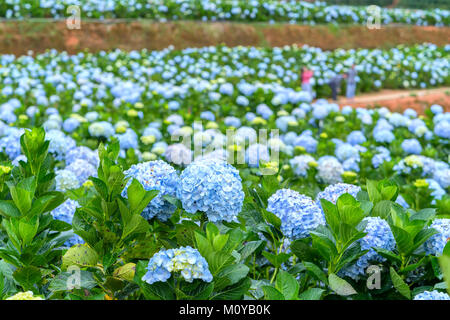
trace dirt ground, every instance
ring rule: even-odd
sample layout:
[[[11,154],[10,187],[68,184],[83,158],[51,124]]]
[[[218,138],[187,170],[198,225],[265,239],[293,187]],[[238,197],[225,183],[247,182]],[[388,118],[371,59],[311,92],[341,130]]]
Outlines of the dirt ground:
[[[281,46],[293,44],[314,46],[329,50],[339,48],[387,48],[401,44],[409,45],[418,43],[429,42],[439,45],[444,45],[448,43],[450,38],[450,27],[439,28],[435,27],[400,26],[391,25],[385,26],[378,30],[371,30],[364,26],[308,26],[284,24],[242,23],[221,23],[185,21],[178,22],[158,23],[146,20],[130,21],[107,21],[103,22],[82,21],[80,30],[71,30],[67,28],[65,21],[39,20],[29,20],[25,21],[0,21],[0,53],[12,53],[16,55],[26,54],[29,50],[39,53],[51,48],[72,53],[87,49],[92,52],[117,48],[125,50],[141,49],[158,50],[173,44],[175,48],[198,47],[221,44],[229,46]]]
[[[354,101],[351,101],[343,97],[339,98],[338,103],[342,106],[349,105],[353,107],[386,107],[393,111],[401,112],[407,108],[411,108],[415,110],[420,114],[424,114],[424,111],[432,105],[437,104],[441,105],[445,111],[450,111],[450,87],[444,87],[444,88],[417,90],[384,90],[374,93],[365,94],[355,97]]]

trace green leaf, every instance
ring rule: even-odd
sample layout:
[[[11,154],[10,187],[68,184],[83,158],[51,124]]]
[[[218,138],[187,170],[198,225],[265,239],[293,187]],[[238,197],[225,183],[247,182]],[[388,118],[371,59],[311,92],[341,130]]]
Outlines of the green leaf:
[[[280,228],[281,224],[281,221],[277,216],[270,212],[266,210],[262,209],[262,214],[267,223],[271,224],[272,225],[277,228]]]
[[[300,240],[296,240],[292,242],[290,247],[292,252],[302,261],[308,261],[310,262],[314,260],[315,255],[314,251],[311,247],[311,246],[307,244]]]
[[[309,262],[303,262],[304,265],[307,271],[313,276],[317,279],[323,282],[323,283],[328,284],[328,280],[325,274],[323,271],[321,271],[323,270],[313,263]]]
[[[316,288],[310,288],[299,295],[299,300],[320,300],[322,296],[322,295],[325,291],[324,289]]]
[[[343,296],[347,296],[352,295],[357,293],[354,289],[348,282],[343,279],[332,273],[331,273],[328,278],[330,288],[334,291],[339,295]]]
[[[13,274],[14,279],[26,290],[30,289],[32,286],[41,280],[41,274],[40,269],[34,266],[26,266],[28,267],[23,267],[16,269],[16,270]]]
[[[392,282],[397,291],[404,296],[409,299],[411,299],[411,292],[409,287],[397,273],[392,266],[391,268],[390,266],[390,274]]]
[[[410,219],[411,221],[416,220],[429,221],[433,219],[436,215],[436,209],[432,208],[425,208],[427,209],[423,209],[413,214],[412,214]]]
[[[393,225],[391,225],[391,229],[393,233],[393,235],[395,239],[400,253],[407,255],[410,251],[413,246],[413,240],[408,232],[403,229],[400,228]]]
[[[375,204],[382,200],[382,196],[378,190],[376,181],[368,180],[366,185],[367,187],[367,191],[369,195],[370,201]]]
[[[285,253],[281,253],[277,255],[267,252],[268,251],[263,251],[262,253],[264,257],[266,257],[272,264],[273,265],[278,268],[282,266],[281,265],[289,259],[290,255],[289,255]]]
[[[392,204],[392,202],[388,200],[383,200],[377,203],[376,203],[372,211],[372,216],[377,216],[382,218],[385,219],[389,216],[391,210]]]
[[[0,200],[0,214],[7,218],[10,217],[20,217],[21,213],[20,212],[14,204],[14,202],[10,200]]]
[[[62,272],[57,275],[50,283],[48,289],[53,292],[64,291],[68,291],[72,289],[85,289],[89,290],[93,288],[97,285],[96,281],[95,281],[92,273],[84,270],[79,270],[74,272]]]
[[[37,216],[35,216],[31,218],[22,218],[19,222],[18,226],[20,235],[23,241],[24,246],[25,245],[30,244],[37,232],[39,225],[39,220]]]
[[[143,233],[147,232],[149,229],[149,225],[146,219],[139,215],[133,215],[131,219],[125,224],[121,239],[123,240],[125,239],[132,234]]]
[[[339,213],[337,208],[334,204],[329,201],[324,199],[320,199],[320,200],[325,216],[327,222],[333,232],[335,237],[338,235],[339,231],[340,220]]]
[[[260,240],[256,241],[250,241],[246,243],[245,244],[240,252],[241,256],[241,261],[244,261],[251,255],[262,245],[264,241]]]
[[[447,286],[447,290],[450,294],[450,240],[445,246],[443,254],[438,259],[441,270],[445,281]]]
[[[237,300],[242,299],[243,295],[247,293],[251,286],[251,280],[247,277],[235,285],[234,286],[230,286],[213,297],[214,300]]]
[[[381,190],[381,194],[384,200],[393,200],[397,194],[398,188],[395,186],[388,186],[386,187],[382,187]]]
[[[30,209],[32,204],[32,200],[34,196],[34,192],[36,188],[36,178],[33,176],[20,181],[16,186],[10,181],[6,182],[9,188],[11,196],[16,206],[20,211],[22,215],[26,215]]]
[[[285,271],[281,270],[280,270],[276,278],[276,282],[275,285],[277,289],[281,292],[286,299],[287,300],[296,300],[298,296],[299,288],[299,284],[297,280],[292,275]]]
[[[70,266],[75,265],[81,267],[92,267],[96,266],[99,258],[95,250],[86,245],[76,245],[71,248],[66,252],[62,258],[62,269],[66,270],[65,269]]]
[[[104,181],[98,178],[94,177],[90,177],[89,179],[93,182],[95,188],[98,193],[103,199],[107,199],[108,197],[108,188]]]
[[[151,200],[157,196],[159,192],[159,190],[146,191],[138,180],[134,179],[133,180],[127,190],[127,194],[130,205],[130,209],[133,214],[141,214],[143,210],[147,207]]]
[[[414,245],[411,249],[411,251],[413,251],[418,248],[424,243],[431,237],[434,235],[439,233],[438,231],[433,228],[429,228],[427,229],[423,229],[415,236],[414,241]]]
[[[391,261],[391,262],[402,263],[402,261],[401,257],[393,253],[392,251],[381,248],[373,248],[375,251],[383,257]]]
[[[247,265],[241,264],[235,264],[226,267],[219,272],[215,278],[215,287],[218,291],[223,288],[237,283],[247,276],[249,269]]]
[[[265,297],[266,300],[286,300],[282,293],[278,290],[275,288],[271,286],[264,286],[262,287]]]
[[[163,199],[177,207],[179,209],[183,208],[182,207],[182,204],[180,200],[177,198],[167,194],[162,197]]]

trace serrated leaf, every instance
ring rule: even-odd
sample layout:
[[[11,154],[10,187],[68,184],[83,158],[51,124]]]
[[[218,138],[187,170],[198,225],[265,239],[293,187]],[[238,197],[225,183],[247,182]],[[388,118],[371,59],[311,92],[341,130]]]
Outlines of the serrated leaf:
[[[411,292],[409,287],[397,273],[394,268],[390,267],[390,274],[393,285],[399,293],[406,297],[406,298],[411,299]]]
[[[332,273],[331,273],[328,278],[330,288],[334,291],[339,295],[343,296],[347,296],[352,295],[357,293],[353,287],[346,281],[343,279]]]

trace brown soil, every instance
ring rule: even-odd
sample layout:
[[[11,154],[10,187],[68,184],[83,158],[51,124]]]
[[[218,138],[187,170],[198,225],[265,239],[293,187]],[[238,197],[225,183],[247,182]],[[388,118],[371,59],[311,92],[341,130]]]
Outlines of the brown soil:
[[[144,20],[128,22],[124,21],[109,21],[105,22],[87,21],[82,21],[81,30],[71,30],[66,27],[65,21],[31,20],[29,21],[6,21],[0,22],[0,53],[12,53],[18,55],[26,54],[30,50],[39,53],[51,48],[72,53],[87,49],[93,52],[118,48],[125,50],[142,49],[159,50],[174,44],[174,48],[198,47],[222,44],[229,46],[281,46],[293,44],[301,45],[306,44],[328,50],[339,48],[387,48],[401,44],[409,45],[418,43],[429,42],[439,45],[444,45],[448,43],[450,38],[450,27],[385,26],[378,30],[370,30],[364,26],[307,26],[283,24],[272,25],[259,23],[246,24],[242,23],[208,23],[184,21],[180,22],[158,23]]]
[[[349,105],[355,107],[386,107],[393,111],[401,112],[407,108],[411,108],[415,110],[420,114],[423,114],[425,110],[434,104],[438,104],[442,106],[445,111],[450,111],[450,87],[443,87],[445,88],[418,90],[383,90],[379,92],[366,94],[355,97],[354,101],[350,101],[345,98],[340,98],[338,102],[341,106]]]

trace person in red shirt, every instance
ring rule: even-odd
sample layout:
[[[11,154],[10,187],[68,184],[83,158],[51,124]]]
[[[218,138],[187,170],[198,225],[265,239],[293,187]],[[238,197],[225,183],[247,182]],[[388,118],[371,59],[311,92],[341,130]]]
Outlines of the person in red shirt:
[[[314,95],[311,83],[311,79],[313,76],[313,71],[307,68],[308,67],[303,67],[301,75],[301,80],[302,90],[308,92],[313,99]]]

